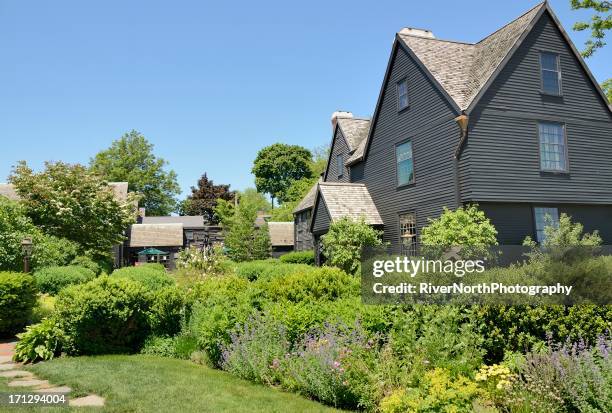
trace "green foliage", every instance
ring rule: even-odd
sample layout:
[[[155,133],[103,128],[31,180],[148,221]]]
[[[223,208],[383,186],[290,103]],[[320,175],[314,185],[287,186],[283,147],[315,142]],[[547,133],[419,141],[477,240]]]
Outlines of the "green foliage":
[[[149,323],[153,333],[159,335],[175,335],[181,330],[181,323],[188,315],[187,299],[182,290],[175,286],[167,286],[150,293],[152,298],[149,316]]]
[[[61,291],[57,298],[54,317],[57,321],[59,327],[65,334],[64,350],[70,354],[101,354],[131,352],[138,351],[151,329],[149,324],[151,303],[151,296],[144,286],[139,283],[120,277],[102,276],[88,283],[66,288]]]
[[[350,218],[346,217],[333,222],[330,226],[328,233],[322,236],[322,250],[330,265],[335,266],[350,274],[357,274],[360,270],[360,261],[363,248],[368,247],[374,247],[382,245],[381,237],[383,232],[375,230],[362,219],[355,221]]]
[[[270,211],[270,221],[275,222],[293,222],[294,218],[293,211],[297,205],[298,201],[284,201],[279,207],[275,208]]]
[[[36,303],[36,289],[34,277],[22,273],[0,272],[0,336],[8,336],[21,330],[31,318],[33,309]]]
[[[227,249],[227,254],[232,260],[237,262],[263,259],[269,256],[270,252],[270,242],[268,230],[266,225],[259,228],[255,227],[255,220],[257,216],[258,207],[257,203],[252,203],[249,198],[243,198],[239,196],[239,204],[235,207],[226,201],[220,200],[215,210],[221,221],[224,231],[224,244]]]
[[[608,102],[612,104],[612,78],[605,80],[601,85],[601,87],[603,91],[607,98]]]
[[[285,300],[293,302],[302,302],[314,300],[334,300],[339,298],[358,295],[359,291],[359,283],[358,279],[345,273],[341,270],[334,268],[317,268],[314,270],[309,269],[303,272],[294,272],[287,275],[264,279],[257,282],[265,291],[264,295],[272,301],[280,301]]]
[[[34,273],[34,277],[38,288],[41,292],[53,295],[57,294],[62,289],[68,286],[85,283],[95,278],[96,274],[88,268],[75,266],[66,266],[60,267],[59,266],[42,268]]]
[[[237,275],[251,281],[259,279],[269,279],[279,276],[283,276],[298,272],[302,273],[313,270],[315,269],[310,266],[303,265],[285,264],[276,259],[269,259],[265,260],[259,260],[248,262],[238,263],[236,266],[235,271]]]
[[[23,257],[21,243],[24,238],[31,237],[33,241],[33,252],[30,260],[31,268],[35,269],[55,265],[67,265],[77,254],[78,244],[67,240],[43,234],[41,230],[35,226],[30,218],[26,216],[26,210],[18,203],[0,196],[0,270],[19,271],[23,270]]]
[[[39,294],[37,298],[37,303],[33,310],[33,314],[31,320],[32,324],[41,322],[42,320],[51,316],[53,312],[56,298],[53,296],[46,294]]]
[[[206,172],[197,182],[197,187],[191,187],[191,194],[181,203],[180,212],[181,215],[203,215],[206,223],[215,224],[219,223],[219,218],[215,215],[214,210],[219,198],[228,201],[233,200],[235,193],[229,189],[231,185],[215,185],[212,180],[208,179]]]
[[[109,181],[117,181],[128,182],[130,191],[142,195],[139,205],[146,208],[147,215],[154,216],[168,215],[176,209],[176,201],[174,197],[181,193],[176,174],[173,170],[167,171],[163,168],[168,164],[164,159],[155,156],[153,152],[153,145],[139,132],[132,130],[113,142],[109,148],[100,152],[90,160],[90,169]]]
[[[315,261],[314,252],[310,250],[308,251],[296,251],[285,254],[280,257],[280,261],[284,263],[305,264],[310,265],[314,265]]]
[[[312,155],[310,151],[300,146],[277,143],[264,148],[259,151],[253,165],[252,172],[255,176],[255,181],[258,192],[269,193],[272,199],[277,198],[282,202],[285,200],[285,193],[293,182],[304,178],[308,178],[312,177],[311,162]]]
[[[525,352],[543,347],[549,338],[554,342],[577,341],[582,339],[592,343],[596,340],[598,336],[612,330],[612,306],[579,305],[575,306],[487,306],[473,307],[478,321],[474,324],[484,340],[483,347],[486,350],[486,362],[500,362],[508,352]]]
[[[591,9],[594,13],[590,22],[578,22],[574,24],[573,29],[577,31],[582,31],[587,29],[591,29],[591,35],[585,44],[585,49],[581,52],[582,56],[587,58],[593,55],[596,50],[605,46],[606,44],[604,40],[607,31],[612,28],[612,13],[610,13],[611,3],[605,0],[601,1],[597,0],[569,0],[573,10],[582,9]]]
[[[474,251],[478,252],[492,246],[499,245],[496,238],[497,231],[490,221],[485,215],[484,212],[479,210],[477,205],[472,204],[466,207],[461,207],[454,210],[450,210],[446,208],[440,217],[436,219],[429,219],[429,224],[421,230],[421,241],[423,245],[437,247],[443,250],[454,247],[464,247],[469,252]]]
[[[71,266],[83,267],[88,269],[95,273],[96,276],[100,275],[103,270],[100,264],[96,262],[88,256],[78,256],[70,262]]]
[[[151,335],[145,342],[140,354],[157,355],[163,357],[177,358],[186,360],[190,358],[191,354],[197,350],[197,341],[194,337],[187,335],[180,335],[172,337]]]
[[[222,352],[222,346],[230,343],[230,333],[237,324],[244,323],[253,310],[253,299],[247,281],[239,277],[229,276],[220,278],[210,278],[199,286],[194,287],[195,302],[189,324],[189,332],[197,337],[198,344],[205,354],[210,365],[219,366],[221,362]]]
[[[318,181],[318,175],[313,175],[313,178],[303,178],[299,180],[293,182],[289,187],[285,193],[283,203],[292,202],[296,205],[308,192]]]
[[[25,332],[17,335],[19,341],[15,348],[15,360],[26,363],[42,360],[50,360],[61,352],[63,341],[64,339],[62,330],[58,326],[54,318],[48,318],[37,324],[31,325],[27,327]]]
[[[174,279],[169,276],[162,264],[146,264],[132,267],[124,267],[116,270],[111,274],[112,278],[119,278],[128,279],[140,283],[150,291],[154,291],[168,286],[172,286],[175,284]]]
[[[473,412],[473,403],[480,394],[477,384],[466,377],[462,376],[452,377],[446,369],[436,369],[426,372],[421,383],[418,388],[398,389],[382,400],[380,407],[381,413],[421,412],[425,413],[448,412]]]
[[[82,250],[91,250],[95,255],[108,256],[112,246],[123,242],[125,228],[135,220],[131,196],[126,202],[121,202],[116,199],[112,189],[99,177],[80,165],[71,165],[60,162],[45,164],[45,169],[39,173],[34,173],[25,162],[20,162],[14,169],[9,179],[15,186],[26,214],[45,234],[70,240],[80,245]]]

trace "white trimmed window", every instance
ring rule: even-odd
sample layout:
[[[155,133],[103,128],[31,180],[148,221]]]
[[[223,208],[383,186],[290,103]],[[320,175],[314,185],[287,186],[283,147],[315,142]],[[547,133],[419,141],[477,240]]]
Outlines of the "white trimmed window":
[[[561,95],[561,74],[559,60],[559,55],[555,53],[545,52],[540,52],[541,81],[542,91],[545,93],[555,95]]]
[[[546,171],[567,171],[567,151],[565,131],[565,127],[563,124],[551,122],[539,122],[540,161],[541,170]]]
[[[536,234],[537,242],[542,243],[545,239],[545,233],[544,228],[548,226],[552,226],[557,228],[559,224],[559,217],[558,208],[552,207],[535,207],[534,210],[535,220]]]
[[[403,79],[397,83],[397,91],[398,101],[397,103],[398,107],[398,111],[408,107],[409,103],[408,94],[407,80]]]

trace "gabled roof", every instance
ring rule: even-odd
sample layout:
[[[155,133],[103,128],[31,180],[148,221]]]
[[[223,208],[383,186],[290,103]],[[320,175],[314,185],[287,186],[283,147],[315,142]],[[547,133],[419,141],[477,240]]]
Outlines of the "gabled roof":
[[[171,223],[167,224],[135,224],[130,227],[129,247],[156,247],[183,246],[183,225],[180,223]]]
[[[351,157],[346,161],[346,165],[351,165],[364,159],[376,124],[386,85],[390,75],[394,56],[399,44],[406,50],[459,114],[463,112],[469,114],[476,104],[528,35],[544,12],[548,12],[551,18],[587,75],[606,106],[612,111],[612,105],[608,101],[603,91],[549,5],[548,2],[544,1],[490,35],[475,44],[443,40],[411,34],[409,31],[399,32],[396,37],[379,94],[368,137],[357,148]]]
[[[184,228],[204,228],[204,217],[202,216],[144,216],[141,224],[161,224],[178,223],[182,224]]]
[[[364,218],[366,223],[372,225],[382,225],[383,221],[371,197],[367,188],[364,184],[354,183],[320,182],[318,185],[317,200],[314,205],[322,199],[328,211],[332,221],[345,217],[356,219]],[[312,218],[311,225],[314,221]]]
[[[359,144],[367,138],[370,126],[370,119],[350,117],[337,117],[337,124],[340,128],[349,148],[349,152],[353,152],[357,148]]]
[[[268,222],[268,229],[270,237],[270,242],[272,246],[294,246],[294,222]]]
[[[310,189],[304,197],[298,204],[293,211],[294,214],[298,213],[305,210],[313,207],[315,201],[318,185],[317,181]]]
[[[416,56],[453,100],[461,110],[467,109],[471,103],[525,32],[531,27],[534,20],[545,7],[547,3],[541,3],[487,37],[475,44],[456,42],[412,35],[399,31],[398,37]]]

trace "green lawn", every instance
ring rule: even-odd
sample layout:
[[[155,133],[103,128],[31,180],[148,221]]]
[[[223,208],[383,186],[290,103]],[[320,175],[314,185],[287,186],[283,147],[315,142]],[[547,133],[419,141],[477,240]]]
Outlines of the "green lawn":
[[[75,394],[80,395],[94,393],[106,398],[105,412],[278,412],[329,412],[338,411],[297,395],[258,385],[239,379],[224,372],[197,365],[191,362],[152,356],[135,355],[131,356],[117,355],[111,356],[61,358],[27,367],[39,377],[50,380],[53,384],[70,386]],[[0,391],[6,391],[6,380],[0,378]],[[48,411],[59,412],[65,409],[52,408]],[[17,412],[16,408],[3,411]]]

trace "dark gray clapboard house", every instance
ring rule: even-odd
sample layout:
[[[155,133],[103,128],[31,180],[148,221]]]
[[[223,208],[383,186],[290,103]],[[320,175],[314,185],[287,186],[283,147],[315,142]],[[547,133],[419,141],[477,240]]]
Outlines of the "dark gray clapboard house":
[[[415,251],[421,228],[444,209],[477,202],[496,227],[500,244],[519,244],[528,235],[541,241],[545,215],[555,220],[564,211],[583,224],[586,231],[599,230],[606,244],[612,241],[612,114],[604,94],[548,4],[542,3],[475,44],[436,39],[430,30],[406,28],[396,34],[384,79],[367,135],[353,151],[350,140],[342,135],[343,128],[334,127],[334,138],[324,182],[318,185],[310,227],[316,243],[337,214],[329,204],[328,188],[342,186],[344,214],[356,216],[366,209],[372,218],[370,199],[380,218],[385,240],[398,252]]]
[[[318,188],[318,183],[316,183],[299,203],[293,211],[294,217],[294,247],[295,251],[304,251],[313,249],[313,235],[310,229],[310,221],[316,195]]]

